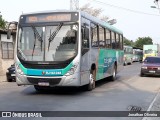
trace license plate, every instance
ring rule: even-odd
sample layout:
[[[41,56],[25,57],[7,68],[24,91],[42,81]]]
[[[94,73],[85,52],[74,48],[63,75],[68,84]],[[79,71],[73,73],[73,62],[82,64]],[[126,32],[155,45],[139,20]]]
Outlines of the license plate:
[[[151,73],[155,73],[155,71],[148,71]]]
[[[11,74],[11,76],[15,76],[15,74]]]
[[[38,85],[41,86],[49,86],[49,83],[47,82],[39,82]]]

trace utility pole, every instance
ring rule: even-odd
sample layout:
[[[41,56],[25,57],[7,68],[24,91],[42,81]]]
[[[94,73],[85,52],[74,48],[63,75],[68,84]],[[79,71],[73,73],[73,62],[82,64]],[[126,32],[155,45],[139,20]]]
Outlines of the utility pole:
[[[79,8],[79,0],[70,0],[70,10],[78,10]]]
[[[159,3],[159,0],[154,0],[154,2],[158,7],[159,12],[160,14],[160,9],[159,5],[158,1]]]

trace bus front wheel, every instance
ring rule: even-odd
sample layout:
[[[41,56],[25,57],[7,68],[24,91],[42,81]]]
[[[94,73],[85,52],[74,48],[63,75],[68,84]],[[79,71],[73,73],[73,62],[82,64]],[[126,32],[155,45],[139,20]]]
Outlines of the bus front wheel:
[[[96,74],[96,70],[91,70],[90,74],[89,83],[87,86],[87,90],[90,91],[94,89],[95,88]]]

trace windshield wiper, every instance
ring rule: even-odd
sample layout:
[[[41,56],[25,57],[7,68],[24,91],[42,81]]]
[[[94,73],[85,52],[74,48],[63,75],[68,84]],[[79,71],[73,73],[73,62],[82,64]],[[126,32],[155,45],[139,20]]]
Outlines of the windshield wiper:
[[[48,40],[49,41],[48,46],[48,52],[49,50],[49,49],[51,41],[53,41],[53,40],[63,25],[63,23],[60,23],[55,30],[55,31],[52,32],[52,35],[50,30],[50,36]]]
[[[42,40],[43,35],[43,31],[41,34],[41,37],[39,34],[36,28],[34,27],[36,26],[32,26],[32,28],[34,32],[34,36],[35,40],[34,39],[34,44],[32,52],[32,58],[33,56],[36,43],[36,37],[41,43],[41,52],[42,50],[42,46],[43,38]]]
[[[20,53],[22,58],[25,60],[26,60],[26,57],[23,53],[19,47],[18,50],[19,54]]]

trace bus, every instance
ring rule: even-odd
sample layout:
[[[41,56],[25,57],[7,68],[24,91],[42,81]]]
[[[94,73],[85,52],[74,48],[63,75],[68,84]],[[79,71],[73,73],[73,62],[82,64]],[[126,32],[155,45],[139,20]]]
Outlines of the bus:
[[[124,46],[124,64],[123,62],[124,66],[130,64],[134,63],[133,62],[133,47],[131,46]]]
[[[159,56],[160,49],[159,44],[154,44],[156,45],[143,45],[143,60],[148,56]]]
[[[16,81],[19,86],[24,85],[34,85],[34,88],[38,91],[42,91],[49,88],[59,86],[69,86],[76,87],[85,86],[86,90],[91,90],[95,88],[95,82],[104,78],[108,77],[115,81],[117,72],[123,68],[123,57],[124,53],[123,48],[123,33],[119,30],[105,22],[102,21],[84,12],[80,11],[52,11],[50,12],[30,13],[21,15],[17,27],[17,34],[15,56]]]
[[[143,50],[142,49],[133,47],[133,62],[141,62],[143,59]]]

